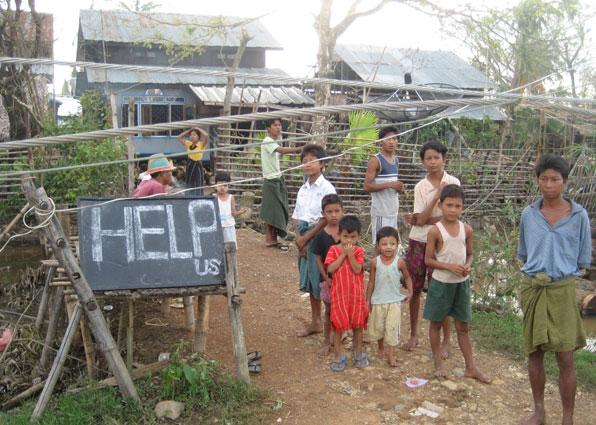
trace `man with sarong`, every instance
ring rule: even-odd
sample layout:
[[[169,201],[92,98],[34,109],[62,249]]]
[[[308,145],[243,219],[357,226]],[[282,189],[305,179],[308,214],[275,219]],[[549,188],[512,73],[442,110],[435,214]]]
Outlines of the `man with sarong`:
[[[518,257],[524,263],[521,269],[523,273],[520,298],[523,314],[524,351],[528,356],[528,370],[534,405],[534,414],[522,424],[528,425],[543,424],[546,420],[544,401],[545,380],[544,353],[549,351],[555,353],[559,369],[559,387],[562,403],[562,424],[572,424],[576,389],[576,377],[574,359],[574,351],[585,346],[586,340],[575,296],[575,277],[581,274],[580,270],[589,267],[592,258],[591,229],[588,214],[583,207],[563,196],[569,172],[569,166],[563,158],[553,155],[543,155],[536,166],[537,183],[542,197],[524,209],[521,218]]]
[[[280,155],[287,154],[296,154],[302,151],[302,147],[282,147],[278,142],[281,136],[282,127],[281,119],[276,118],[266,121],[266,128],[268,135],[263,141],[261,147],[261,161],[263,176],[262,196],[260,216],[264,223],[265,243],[266,247],[278,248],[284,251],[288,251],[288,246],[278,242],[278,236],[285,239],[289,217],[288,194],[284,178],[280,169]]]

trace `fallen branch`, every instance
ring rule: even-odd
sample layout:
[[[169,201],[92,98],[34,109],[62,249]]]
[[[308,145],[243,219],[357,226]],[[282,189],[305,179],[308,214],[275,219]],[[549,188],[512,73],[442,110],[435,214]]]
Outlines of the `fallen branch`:
[[[16,406],[26,399],[32,396],[38,392],[44,387],[45,380],[33,385],[26,390],[20,393],[11,399],[2,404],[1,410],[7,410],[11,408]]]

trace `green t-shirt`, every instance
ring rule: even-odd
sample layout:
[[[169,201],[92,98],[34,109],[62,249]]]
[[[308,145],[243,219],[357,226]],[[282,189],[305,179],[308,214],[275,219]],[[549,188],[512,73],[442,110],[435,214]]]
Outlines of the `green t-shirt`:
[[[273,179],[281,177],[280,164],[279,158],[280,154],[274,151],[280,146],[275,140],[268,136],[266,136],[261,147],[261,162],[263,174],[263,177],[267,179]]]

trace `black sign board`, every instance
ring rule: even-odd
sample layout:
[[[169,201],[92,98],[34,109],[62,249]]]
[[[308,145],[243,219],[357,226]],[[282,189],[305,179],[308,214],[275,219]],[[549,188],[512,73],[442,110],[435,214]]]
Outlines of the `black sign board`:
[[[162,197],[158,198],[120,200],[106,203],[106,199],[79,199],[79,214],[78,218],[81,268],[92,289],[96,291],[132,289],[147,289],[187,287],[206,285],[225,285],[224,245],[217,200],[213,197]]]

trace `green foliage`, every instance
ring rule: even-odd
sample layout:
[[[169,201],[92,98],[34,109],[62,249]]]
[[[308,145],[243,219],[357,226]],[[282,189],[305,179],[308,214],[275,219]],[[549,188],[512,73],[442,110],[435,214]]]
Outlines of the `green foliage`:
[[[127,171],[127,164],[119,164],[97,167],[92,167],[49,173],[42,176],[41,182],[50,196],[59,204],[72,204],[80,196],[120,195],[126,193]],[[87,141],[54,145],[44,148],[37,148],[33,150],[33,169],[50,168],[116,160],[126,157],[127,149],[125,140],[119,139],[107,139],[98,141]],[[82,107],[82,116],[69,116],[63,124],[57,125],[50,119],[46,120],[44,127],[44,135],[48,136],[52,135],[69,134],[108,128],[109,110],[102,101],[98,92],[86,92],[80,99]],[[30,166],[24,162],[15,164],[18,169],[26,169]]]
[[[349,155],[351,159],[351,163],[355,165],[359,165],[366,161],[377,150],[377,146],[373,142],[378,139],[378,130],[376,127],[378,120],[377,116],[373,112],[367,111],[354,111],[349,113],[348,117],[349,125],[349,132],[339,147],[343,150],[349,148],[358,147],[350,151]]]
[[[475,342],[484,349],[500,351],[517,360],[526,359],[523,350],[522,322],[520,317],[513,312],[509,311],[502,314],[491,312],[474,311],[472,321],[473,326],[472,335]],[[580,350],[575,353],[575,363],[578,384],[590,391],[596,390],[596,353],[592,353],[585,350]],[[558,367],[553,353],[547,353],[545,357],[545,366],[548,377],[553,380],[558,379]]]
[[[161,396],[166,399],[174,399],[178,400],[190,398],[199,405],[204,406],[210,401],[210,390],[214,385],[213,377],[215,372],[214,364],[202,358],[195,360],[190,363],[182,362],[180,358],[180,354],[182,347],[181,345],[172,355],[170,364],[161,370],[160,373],[162,383],[161,390]]]

